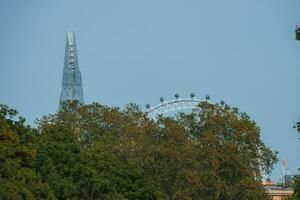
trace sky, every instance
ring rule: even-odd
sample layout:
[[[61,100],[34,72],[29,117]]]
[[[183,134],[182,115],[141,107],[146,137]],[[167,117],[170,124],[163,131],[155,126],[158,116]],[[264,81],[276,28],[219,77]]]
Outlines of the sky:
[[[225,101],[228,105],[238,107],[249,115],[260,126],[262,138],[266,144],[279,153],[279,160],[285,159],[287,167],[293,173],[300,165],[300,139],[292,125],[300,118],[300,89],[300,42],[294,39],[295,24],[300,23],[300,0],[185,0],[150,0],[112,0],[108,1],[92,0],[53,0],[49,1],[33,0],[0,0],[0,103],[15,108],[26,118],[28,123],[34,126],[35,119],[57,111],[61,84],[66,33],[69,29],[75,31],[77,43],[79,62],[82,74],[85,103],[99,102],[106,105],[122,107],[131,102],[139,104],[144,108],[147,103],[158,105],[161,95],[167,100],[173,99],[174,94],[178,92],[183,97],[187,97],[193,91],[200,100],[209,94],[213,102]],[[275,167],[271,178],[279,180],[281,171],[280,161]]]

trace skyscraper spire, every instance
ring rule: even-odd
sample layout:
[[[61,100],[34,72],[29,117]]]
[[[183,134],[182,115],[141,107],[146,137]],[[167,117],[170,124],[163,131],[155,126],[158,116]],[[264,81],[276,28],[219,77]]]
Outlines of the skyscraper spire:
[[[65,100],[77,100],[81,103],[84,103],[83,92],[82,86],[81,73],[79,67],[77,52],[75,37],[75,36],[74,32],[68,30],[67,35],[65,51],[64,64],[62,82],[60,100],[60,107]]]

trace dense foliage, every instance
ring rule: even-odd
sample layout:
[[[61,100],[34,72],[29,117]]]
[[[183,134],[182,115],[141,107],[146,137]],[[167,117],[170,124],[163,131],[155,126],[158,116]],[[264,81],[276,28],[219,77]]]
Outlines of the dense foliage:
[[[6,106],[0,105],[0,199],[10,199],[14,200],[29,199],[55,199],[53,192],[48,185],[48,184],[42,181],[40,175],[36,173],[36,162],[37,152],[35,148],[33,148],[33,136],[37,134],[36,131],[24,125],[24,119],[20,118],[15,122],[12,118],[17,114],[15,110],[10,109]]]
[[[297,200],[299,200],[300,198],[300,176],[299,174],[294,177],[292,186],[294,191],[294,194],[292,199]],[[299,133],[300,131],[300,126],[299,128],[300,122],[297,123],[297,129]],[[298,170],[300,171],[300,167]]]
[[[297,200],[300,199],[300,177],[299,175],[295,177],[294,176],[293,184],[294,194],[293,199]],[[297,26],[295,31],[296,39],[296,40],[300,40],[300,26]],[[296,128],[299,134],[300,132],[300,121],[299,121],[295,124],[294,128]],[[300,169],[299,170],[300,172]]]
[[[298,26],[297,25],[295,32],[297,41],[298,40],[300,40],[300,27]]]
[[[122,109],[104,106],[96,103],[88,105],[80,105],[75,100],[65,104],[58,113],[40,118],[38,129],[33,129],[24,125],[24,119],[14,120],[16,112],[2,105],[0,112],[0,147],[1,151],[0,162],[0,199],[175,199],[182,200],[195,199],[204,200],[217,199],[223,200],[240,199],[268,199],[261,184],[262,173],[269,173],[276,159],[276,154],[266,147],[260,138],[260,130],[248,115],[226,105],[203,102],[190,114],[180,114],[175,117],[160,117],[156,120],[152,120],[135,105],[131,104]]]
[[[293,199],[297,200],[300,199],[300,175],[298,175],[294,177],[293,181],[294,197]],[[299,120],[296,124],[295,129],[296,127],[299,134],[300,132],[300,122]],[[300,169],[299,170],[300,172]]]

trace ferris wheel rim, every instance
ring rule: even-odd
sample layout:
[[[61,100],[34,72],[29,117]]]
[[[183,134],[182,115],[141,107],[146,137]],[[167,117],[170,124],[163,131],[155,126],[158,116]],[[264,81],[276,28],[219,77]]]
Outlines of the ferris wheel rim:
[[[206,95],[205,99],[198,99],[196,98],[194,93],[192,91],[189,98],[180,98],[179,94],[177,93],[173,96],[175,96],[175,99],[167,101],[162,97],[160,98],[160,102],[162,102],[157,105],[152,107],[148,103],[146,106],[147,110],[146,112],[149,117],[154,118],[160,115],[179,110],[192,109],[196,108],[200,102],[209,102],[210,100],[210,96],[208,95]]]
[[[185,98],[187,99],[175,99],[168,101],[164,101],[164,102],[152,107],[153,108],[148,109],[148,111],[146,112],[151,113],[156,110],[162,107],[164,107],[168,105],[175,104],[183,102],[198,103],[202,102],[203,101],[205,100],[195,99],[197,98],[191,99]]]

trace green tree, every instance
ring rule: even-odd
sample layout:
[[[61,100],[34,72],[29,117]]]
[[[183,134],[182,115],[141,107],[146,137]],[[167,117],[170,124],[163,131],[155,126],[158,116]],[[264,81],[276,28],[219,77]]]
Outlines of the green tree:
[[[37,153],[33,147],[32,149],[32,142],[36,132],[32,129],[24,125],[25,120],[20,117],[18,121],[13,119],[18,115],[16,111],[0,104],[0,199],[10,200],[27,199],[55,199],[53,192],[46,183],[42,182],[40,177],[35,170],[36,164],[35,162]]]
[[[118,158],[127,162],[133,162],[142,168],[145,174],[157,184],[156,188],[161,189],[172,199],[268,199],[261,185],[261,174],[264,172],[269,173],[277,157],[260,139],[260,131],[256,124],[244,113],[239,112],[237,108],[231,108],[226,105],[211,104],[206,102],[201,104],[191,115],[182,114],[176,118],[168,118],[162,117],[155,121],[151,120],[135,105],[129,105],[123,110],[112,108],[106,108],[96,104],[83,107],[72,105],[78,119],[82,119],[95,123],[92,127],[80,121],[74,120],[73,110],[70,114],[60,113],[55,119],[58,124],[68,127],[81,134],[92,133],[91,143],[93,147],[104,139],[107,135],[112,139],[109,143],[110,150]]]
[[[296,200],[300,199],[300,179],[299,175],[295,177],[294,182],[293,188],[294,190],[294,194],[293,196],[295,200]]]
[[[266,194],[261,184],[262,173],[269,173],[277,159],[275,153],[263,143],[260,137],[260,129],[250,117],[236,108],[232,108],[226,105],[212,104],[204,102],[190,114],[181,114],[174,118],[161,116],[156,120],[152,120],[134,104],[129,104],[123,109],[106,107],[98,104],[81,105],[73,101],[64,105],[63,109],[54,115],[45,117],[40,121],[39,130],[45,138],[51,136],[57,139],[47,138],[40,148],[44,148],[47,153],[52,152],[51,145],[47,146],[50,140],[56,145],[52,150],[61,149],[72,157],[71,161],[65,160],[62,165],[68,165],[54,169],[63,179],[71,180],[72,186],[69,198],[85,198],[90,197],[108,199],[204,199],[268,199]],[[55,167],[63,161],[54,159],[63,157],[60,150],[49,158]],[[64,137],[65,133],[72,138],[69,142],[62,140],[61,144],[57,144],[58,140],[56,137]],[[66,149],[59,146],[63,145],[66,148],[66,144],[75,145],[81,151],[74,153],[68,145]],[[80,175],[79,171],[88,172],[93,175]],[[70,164],[72,160],[76,160],[77,166]],[[59,169],[70,169],[62,174]],[[77,169],[80,163],[85,168]],[[101,194],[94,193],[101,190]],[[70,171],[77,172],[73,175]],[[48,163],[45,167],[51,166]]]
[[[260,137],[260,130],[255,123],[246,113],[241,112],[236,108],[232,108],[224,104],[212,104],[207,102],[203,102],[189,115],[182,114],[177,118],[188,133],[187,134],[194,142],[197,149],[196,152],[198,159],[202,158],[199,162],[206,173],[202,175],[204,181],[210,183],[206,187],[206,192],[213,194],[212,199],[268,199],[261,184],[261,177],[262,173],[269,173],[277,160],[276,155],[270,148],[266,147]],[[211,193],[210,188],[214,188],[214,192]]]
[[[294,179],[293,190],[294,188],[294,199],[300,199],[300,176],[296,176]],[[296,39],[296,40],[300,40],[300,27],[298,26],[297,26],[295,31]],[[294,127],[295,128],[297,129],[298,133],[300,133],[300,121],[298,121]]]
[[[295,31],[296,39],[299,40],[300,40],[300,27],[298,26],[297,26]]]
[[[125,159],[121,155],[118,146],[114,139],[121,134],[116,134],[116,131],[122,132],[121,127],[126,127],[126,122],[120,120],[124,114],[115,108],[104,107],[98,104],[86,105],[80,105],[76,102],[71,102],[64,106],[60,112],[55,115],[44,117],[40,122],[40,128],[41,136],[38,145],[38,169],[43,179],[54,189],[56,196],[60,199],[162,199],[166,198],[164,193],[159,191],[154,182],[144,174],[141,168],[135,163]],[[112,125],[112,120],[119,123]]]

